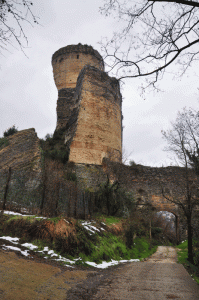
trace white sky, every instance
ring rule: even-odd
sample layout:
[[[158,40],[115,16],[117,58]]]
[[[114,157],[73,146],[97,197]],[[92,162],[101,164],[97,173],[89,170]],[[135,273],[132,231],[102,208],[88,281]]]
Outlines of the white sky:
[[[0,102],[0,136],[3,136],[3,132],[14,124],[20,130],[34,127],[39,137],[43,138],[48,133],[53,133],[56,125],[56,113],[57,91],[53,77],[51,62],[52,54],[60,48],[68,45],[81,43],[90,45],[100,52],[99,42],[103,36],[111,36],[111,33],[119,27],[118,23],[114,20],[100,15],[99,8],[102,4],[102,0],[75,0],[71,1],[61,0],[52,1],[34,0],[33,9],[36,15],[40,17],[40,25],[32,27],[26,23],[24,27],[29,43],[25,51],[27,57],[18,49],[10,47],[8,52],[4,51],[0,58],[0,89],[1,93]],[[123,101],[124,128],[123,137],[123,144],[127,158],[141,164],[153,166],[165,166],[171,163],[167,153],[163,151],[165,145],[160,131],[169,129],[170,122],[175,120],[178,111],[186,106],[198,109],[199,87],[197,73],[199,65],[191,69],[189,73],[180,80],[173,80],[173,76],[168,74],[160,84],[164,92],[146,94],[144,99],[140,97],[139,87],[143,81],[132,79],[127,81],[122,89]]]

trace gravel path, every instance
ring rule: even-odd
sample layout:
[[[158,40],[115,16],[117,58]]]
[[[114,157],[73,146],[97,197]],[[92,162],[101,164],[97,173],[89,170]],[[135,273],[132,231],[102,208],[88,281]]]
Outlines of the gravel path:
[[[175,247],[166,247],[160,246],[155,254],[153,254],[150,258],[143,262],[134,262],[119,266],[107,271],[92,275],[82,284],[78,285],[74,290],[70,290],[68,293],[67,299],[75,300],[76,299],[96,299],[119,300],[129,299],[136,300],[159,300],[174,299],[199,300],[199,287],[195,281],[191,277],[182,265],[176,263],[177,256]]]

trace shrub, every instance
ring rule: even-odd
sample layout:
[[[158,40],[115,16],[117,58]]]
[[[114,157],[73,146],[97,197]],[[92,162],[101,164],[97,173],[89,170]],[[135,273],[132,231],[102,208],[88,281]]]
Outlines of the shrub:
[[[17,132],[18,132],[18,130],[15,126],[14,124],[13,126],[9,128],[5,131],[4,132],[4,138],[14,134]]]
[[[75,173],[71,172],[67,172],[67,177],[66,175],[67,179],[67,180],[76,182],[77,181],[77,177]]]
[[[98,192],[96,194],[96,202],[95,204],[97,208],[101,211],[105,213],[109,216],[121,216],[128,215],[129,211],[132,210],[134,203],[133,195],[129,193],[128,193],[122,189],[117,181],[112,184],[109,181],[109,179],[106,180],[108,181],[100,185]]]
[[[61,128],[61,129],[55,131],[53,135],[51,134],[47,134],[44,139],[40,139],[40,145],[42,148],[44,152],[44,156],[52,159],[53,160],[58,160],[65,164],[68,160],[69,155],[69,151],[65,145],[64,144],[64,137],[65,129]]]
[[[0,138],[0,148],[6,147],[9,143],[7,139],[8,138]]]

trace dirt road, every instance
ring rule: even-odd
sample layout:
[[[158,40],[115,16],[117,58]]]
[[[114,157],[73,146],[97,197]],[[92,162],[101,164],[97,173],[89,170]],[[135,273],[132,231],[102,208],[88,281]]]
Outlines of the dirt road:
[[[54,299],[58,300],[105,299],[114,300],[119,299],[124,300],[128,299],[137,300],[156,300],[176,299],[199,300],[199,287],[192,279],[183,266],[176,263],[176,250],[171,247],[158,247],[158,251],[150,258],[146,261],[142,262],[135,262],[123,264],[104,270],[85,269],[61,267],[52,263],[48,263],[44,258],[25,259],[12,252],[7,252],[0,249],[0,299],[5,300],[41,300]]]
[[[79,299],[96,299],[119,300],[129,299],[134,300],[159,300],[174,299],[199,300],[199,287],[187,272],[182,265],[176,263],[177,258],[176,249],[172,247],[166,247],[160,246],[155,254],[152,255],[147,261],[141,262],[134,262],[119,266],[101,280],[95,276],[93,276],[82,285],[75,289],[70,291],[67,298],[72,300]],[[90,293],[92,289],[94,293]]]

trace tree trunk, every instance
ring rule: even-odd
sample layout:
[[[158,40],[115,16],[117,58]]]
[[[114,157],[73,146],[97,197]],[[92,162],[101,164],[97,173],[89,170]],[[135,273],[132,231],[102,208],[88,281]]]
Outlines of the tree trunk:
[[[151,236],[152,238],[151,233],[151,219],[149,222],[149,237],[151,241]]]
[[[4,197],[2,210],[5,210],[5,208],[7,197],[8,189],[11,176],[11,167],[9,167],[9,171],[7,180],[4,194]]]
[[[188,237],[188,261],[193,264],[194,263],[193,258],[193,252],[192,237],[192,230],[191,219],[191,215],[188,215],[187,217],[187,221]]]

